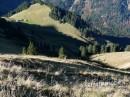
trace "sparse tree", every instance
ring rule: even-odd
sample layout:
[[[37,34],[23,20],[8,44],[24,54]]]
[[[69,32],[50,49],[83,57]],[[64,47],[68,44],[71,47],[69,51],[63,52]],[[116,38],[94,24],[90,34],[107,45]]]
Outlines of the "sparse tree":
[[[84,46],[80,46],[80,54],[81,58],[85,58],[87,53],[86,52],[86,48]]]
[[[33,43],[33,42],[30,41],[29,45],[27,49],[27,53],[25,54],[32,55],[36,55],[37,54],[37,50]]]
[[[88,47],[88,53],[91,54],[92,54],[93,45],[92,47],[91,43]]]
[[[105,48],[105,52],[110,52],[111,47],[109,46],[111,45],[106,45]]]
[[[130,51],[130,45],[127,45],[125,49],[125,51]]]
[[[94,44],[92,47],[92,53],[95,54],[97,53],[96,45]]]
[[[105,45],[101,45],[100,53],[105,53]]]
[[[24,47],[23,46],[22,53],[24,55],[28,54],[27,53],[27,49]]]
[[[65,52],[63,47],[62,46],[59,50],[59,58],[66,58]]]

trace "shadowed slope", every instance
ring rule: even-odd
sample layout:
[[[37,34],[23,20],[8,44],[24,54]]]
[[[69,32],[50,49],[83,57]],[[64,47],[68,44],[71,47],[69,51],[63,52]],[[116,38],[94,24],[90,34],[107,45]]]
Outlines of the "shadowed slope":
[[[27,23],[31,24],[35,24],[45,26],[54,26],[58,31],[63,33],[64,34],[74,38],[78,39],[82,41],[86,41],[82,38],[81,37],[81,33],[75,28],[69,24],[65,23],[65,24],[60,23],[60,22],[53,19],[49,16],[49,14],[51,10],[48,6],[45,5],[35,4],[33,5],[29,8],[25,10],[10,17],[10,19],[13,19],[17,21],[19,20],[23,20],[21,21]]]
[[[2,48],[0,48],[1,53],[15,53],[14,52],[15,50],[17,53],[21,53],[22,52],[22,48],[28,45],[28,42],[31,40],[38,46],[40,54],[44,53],[45,54],[52,54],[56,56],[58,53],[59,48],[62,46],[66,49],[68,54],[73,56],[78,54],[79,48],[80,45],[84,45],[85,44],[84,42],[71,37],[66,35],[61,32],[60,32],[53,26],[41,26],[34,24],[29,24],[17,22],[13,22],[5,21],[4,19],[0,19],[1,24],[0,25],[0,29],[1,35],[0,33],[1,44],[0,44]],[[49,48],[45,47],[45,43],[46,44],[53,47],[53,51],[55,48],[55,52],[48,52]],[[10,51],[8,52],[7,47],[9,47],[10,47]],[[11,47],[9,46],[13,45],[11,46],[16,46],[17,47]],[[12,48],[12,52],[11,51]],[[4,45],[6,46],[3,46]]]

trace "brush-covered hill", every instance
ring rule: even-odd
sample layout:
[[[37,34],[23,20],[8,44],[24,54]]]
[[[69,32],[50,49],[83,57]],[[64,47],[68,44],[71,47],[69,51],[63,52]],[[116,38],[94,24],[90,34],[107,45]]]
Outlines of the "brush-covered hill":
[[[129,76],[130,72],[123,71],[109,68],[104,68],[100,67],[97,63],[86,61],[70,59],[61,59],[43,56],[41,56],[11,55],[7,54],[9,55],[0,55],[0,96],[3,97],[12,97],[10,96],[17,97],[41,97],[45,96],[50,97],[86,97],[87,94],[90,97],[115,97],[116,94],[119,97],[129,97],[130,92],[130,80]],[[96,64],[98,65],[93,65]]]

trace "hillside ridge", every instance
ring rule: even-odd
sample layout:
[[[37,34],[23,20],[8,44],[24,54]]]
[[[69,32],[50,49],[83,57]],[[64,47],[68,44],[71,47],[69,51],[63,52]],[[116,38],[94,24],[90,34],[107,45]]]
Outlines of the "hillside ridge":
[[[49,14],[51,10],[49,7],[43,4],[44,5],[41,5],[37,3],[31,6],[27,9],[26,9],[19,13],[12,15],[14,16],[9,17],[9,19],[13,19],[14,20],[23,22],[31,24],[35,24],[43,26],[52,26],[56,27],[59,32],[63,32],[62,33],[72,37],[80,40],[85,42],[85,39],[81,38],[81,33],[74,27],[67,23],[64,24],[59,22],[60,21],[57,21],[53,19],[49,16]]]

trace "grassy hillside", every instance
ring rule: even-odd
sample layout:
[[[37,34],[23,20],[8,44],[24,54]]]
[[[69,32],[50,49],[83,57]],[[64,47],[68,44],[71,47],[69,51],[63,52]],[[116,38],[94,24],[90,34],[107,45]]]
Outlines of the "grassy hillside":
[[[21,12],[9,18],[4,18],[7,20],[0,18],[0,36],[1,42],[0,47],[1,45],[0,52],[1,53],[21,53],[23,47],[27,47],[27,44],[28,46],[30,40],[34,42],[38,49],[39,54],[44,54],[49,55],[58,56],[58,52],[60,47],[62,46],[65,48],[65,52],[70,55],[76,58],[79,53],[79,47],[82,45],[86,44],[85,40],[84,39],[80,37],[80,32],[72,26],[66,23],[67,24],[62,24],[57,21],[54,20],[49,17],[49,13],[50,9],[46,6],[44,5],[36,4],[34,5],[33,5],[28,9]],[[15,19],[14,17],[16,16],[20,18],[19,19]],[[26,17],[21,17],[24,16]]]
[[[119,52],[115,53],[112,53],[100,54],[92,56],[92,60],[98,61],[106,64],[109,66],[121,69],[126,69],[130,68],[130,52]]]
[[[70,24],[66,23],[59,22],[63,20],[56,20],[52,19],[49,15],[51,11],[51,9],[46,5],[41,5],[37,3],[37,4],[32,5],[31,7],[21,12],[14,15],[9,18],[10,20],[14,20],[14,21],[28,24],[33,25],[38,25],[42,28],[43,27],[51,27],[47,29],[49,30],[47,31],[43,29],[31,28],[30,30],[29,31],[32,33],[32,31],[30,31],[33,29],[33,34],[35,32],[36,37],[39,33],[39,37],[34,38],[38,41],[42,39],[48,42],[49,40],[49,43],[53,43],[55,45],[61,46],[65,46],[67,50],[68,49],[71,49],[70,53],[71,52],[74,51],[76,47],[76,53],[79,54],[79,47],[82,45],[87,46],[86,45],[86,43],[96,44],[96,41],[99,45],[99,51],[96,52],[100,52],[101,45],[105,45],[106,47],[113,44],[114,45],[118,45],[119,43],[119,47],[117,47],[122,49],[116,49],[116,51],[124,51],[125,47],[130,43],[129,38],[125,37],[117,37],[104,35],[100,35],[96,34],[99,32],[97,30],[93,32],[89,31],[91,32],[87,31],[93,35],[87,36],[86,37],[82,35],[82,36],[80,35],[83,34],[83,33],[78,30]],[[71,40],[75,40],[82,42],[82,44],[81,43],[71,42],[67,42],[69,38],[64,39],[60,36],[65,37],[63,36],[71,38]],[[49,33],[52,32],[48,29],[53,29],[54,27],[56,33],[55,34]],[[23,28],[28,30],[29,29],[27,27]],[[89,29],[92,29],[93,27],[92,28],[90,27]],[[75,47],[73,45],[72,47],[72,44],[76,46]],[[72,48],[74,47],[74,50]],[[109,52],[111,51],[106,51]],[[37,39],[39,38],[39,40]],[[67,41],[65,40],[67,39]],[[26,33],[26,30],[25,31]]]
[[[33,56],[13,55],[0,55],[0,75],[1,73],[0,82],[0,96],[3,97],[21,97],[19,96],[26,97],[41,97],[45,96],[50,97],[110,97],[128,97],[130,89],[130,84],[129,75],[130,73],[127,73],[114,70],[108,70],[108,68],[104,69],[93,65],[97,63],[93,63],[79,60],[69,59],[65,60],[65,59],[52,58],[44,56]],[[120,83],[125,83],[123,84]]]
[[[29,43],[29,41],[33,41],[37,47],[39,54],[45,54],[51,56],[58,56],[58,52],[61,46],[65,48],[65,52],[68,56],[69,57],[79,57],[79,48],[81,45],[85,45],[87,43],[86,39],[85,39],[81,37],[81,33],[74,27],[67,23],[61,23],[58,21],[54,20],[50,17],[49,16],[51,9],[47,6],[46,5],[34,4],[29,8],[21,12],[14,15],[9,18],[5,18],[7,21],[1,19],[0,31],[2,34],[2,36],[0,36],[2,39],[11,41],[14,44],[8,43],[16,47],[11,47],[10,51],[7,50],[9,49],[5,49],[4,50],[4,46],[2,46],[3,49],[0,50],[1,53],[21,53],[23,47],[27,47],[27,46]]]
[[[23,20],[22,22],[28,23],[31,24],[35,24],[45,26],[52,26],[56,27],[56,28],[59,32],[63,32],[62,33],[72,37],[80,40],[85,41],[83,38],[81,38],[80,32],[75,28],[69,24],[65,23],[67,24],[63,24],[58,21],[54,20],[53,19],[49,17],[49,14],[51,10],[48,6],[45,5],[35,4],[33,5],[28,9],[14,15],[9,18],[12,19],[13,19],[17,21],[19,20]]]

